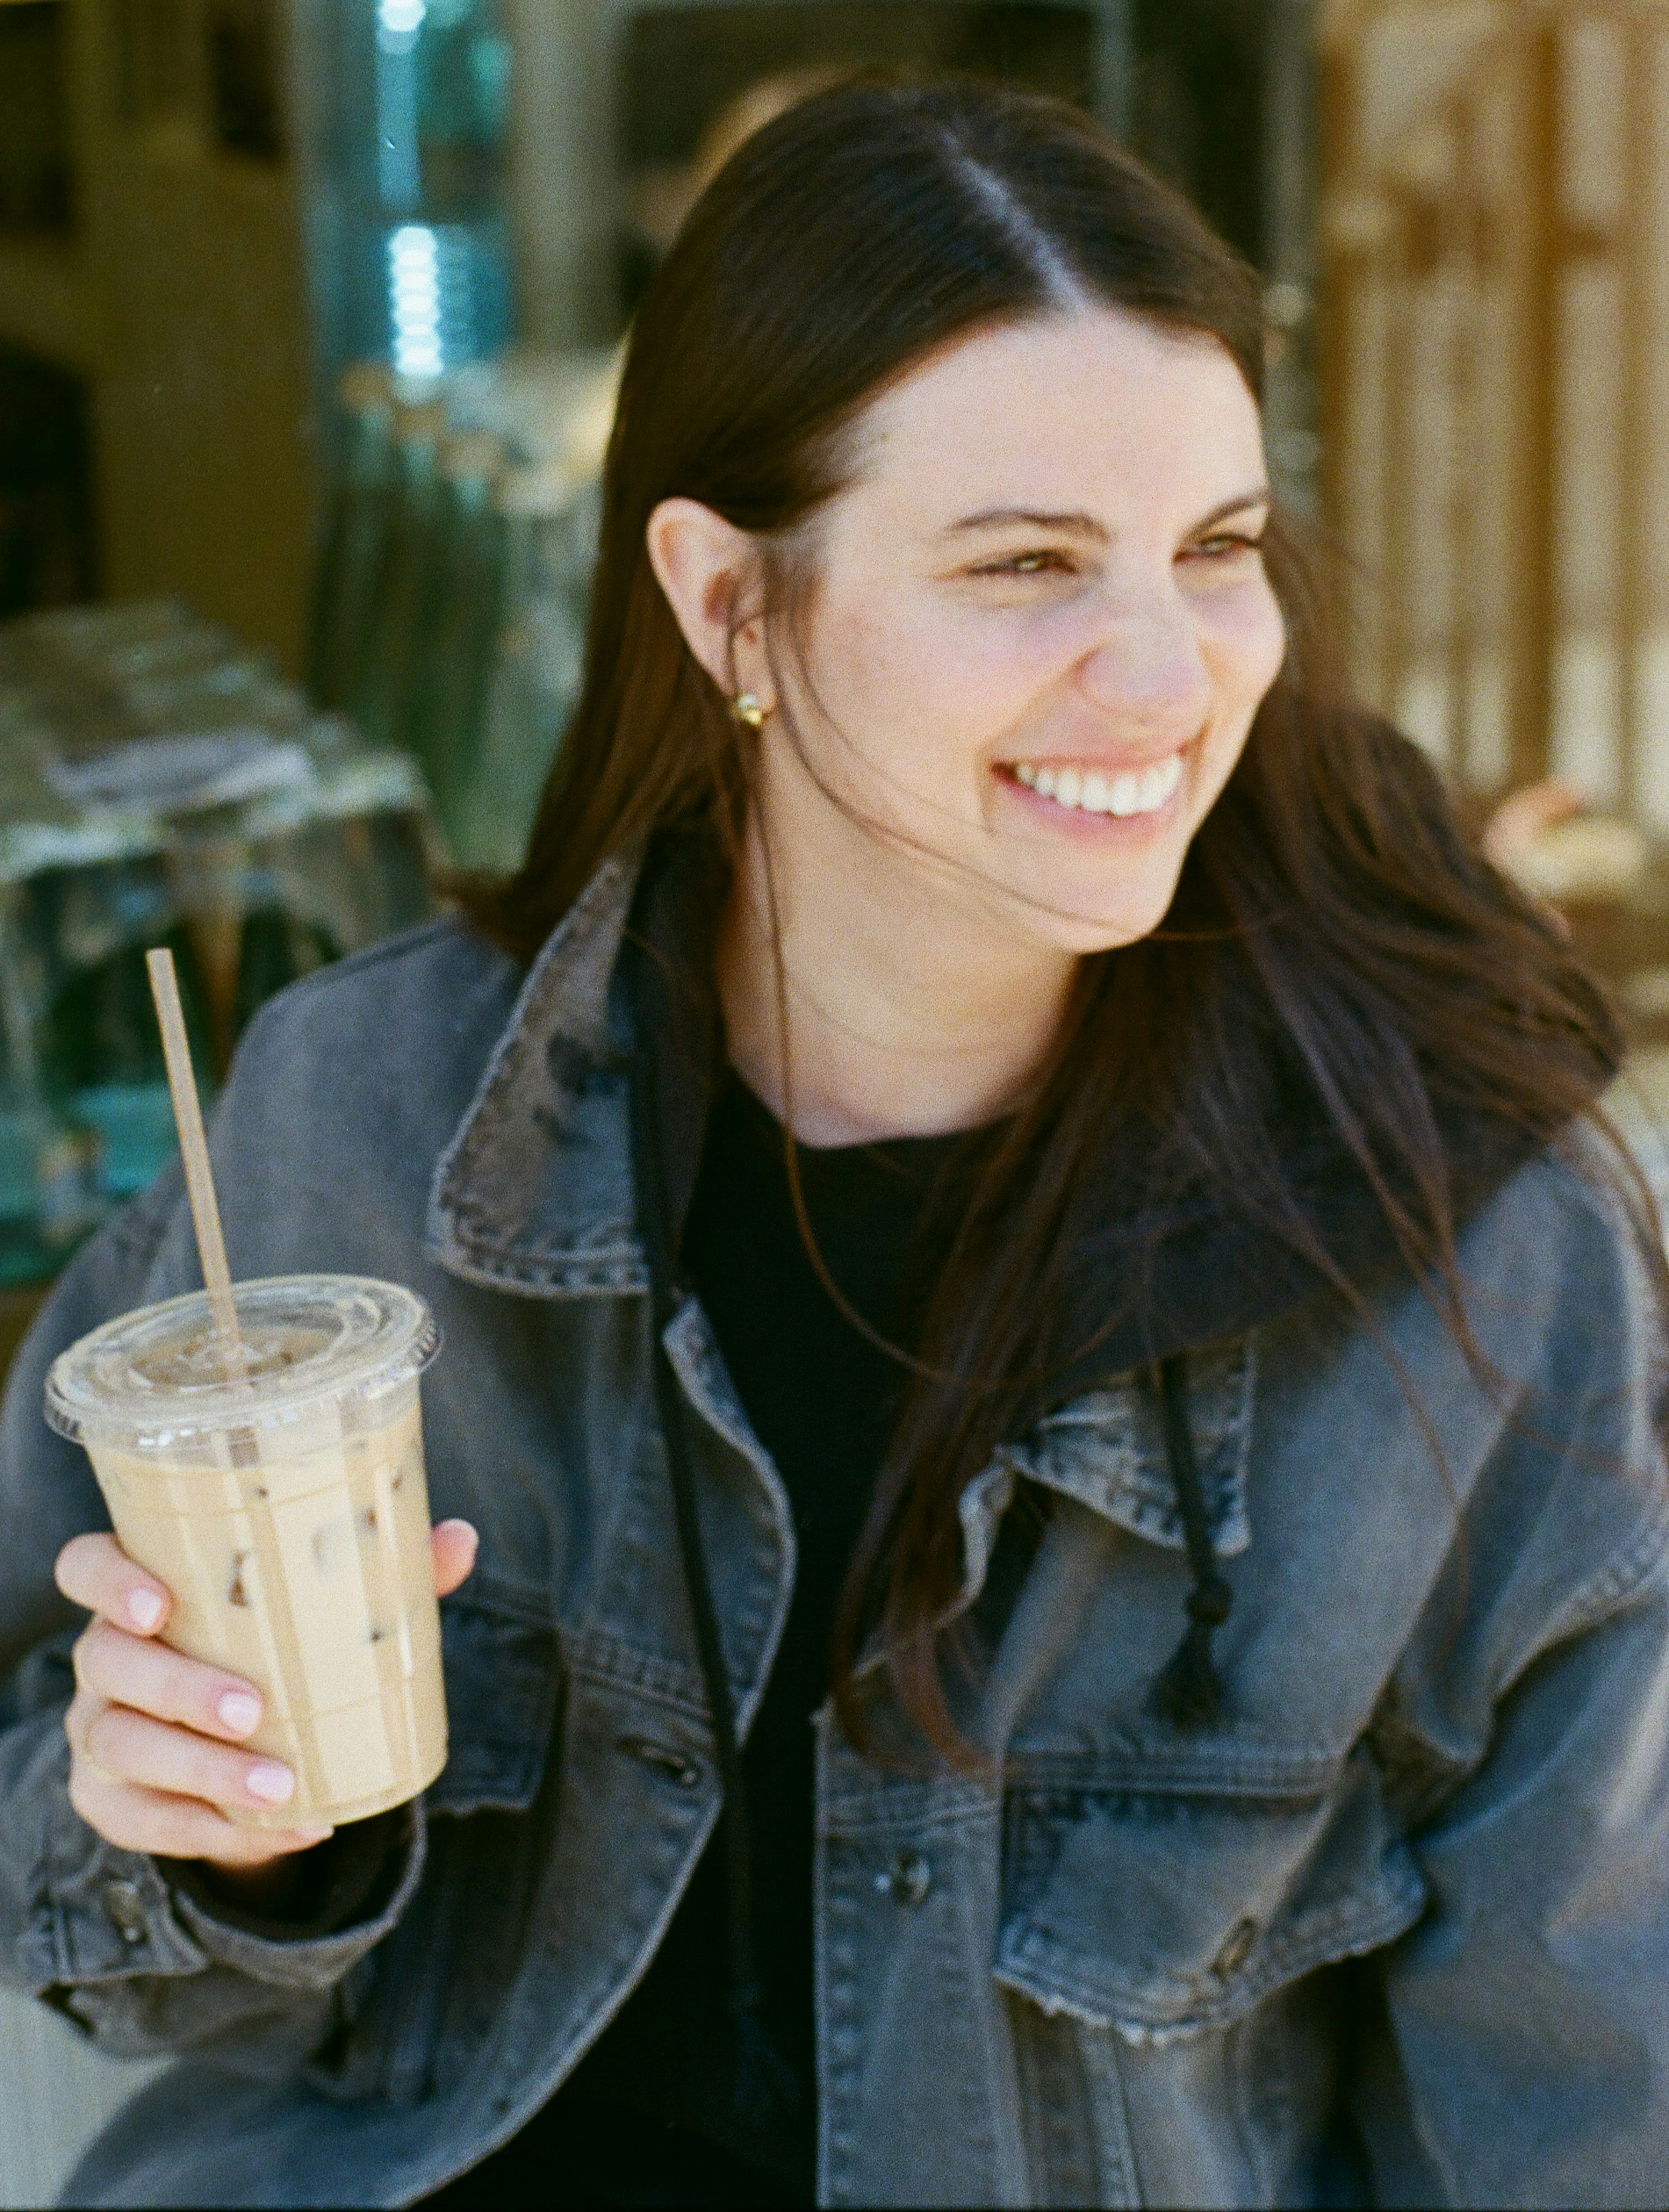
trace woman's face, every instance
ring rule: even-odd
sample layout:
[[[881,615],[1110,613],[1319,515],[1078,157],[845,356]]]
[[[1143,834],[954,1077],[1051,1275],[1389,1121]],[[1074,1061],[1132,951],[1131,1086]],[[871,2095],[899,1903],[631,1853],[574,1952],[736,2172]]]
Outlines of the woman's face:
[[[880,829],[896,860],[967,886],[1011,929],[1076,953],[1129,943],[1155,927],[1169,906],[1189,842],[1227,779],[1285,650],[1282,623],[1258,545],[1269,504],[1258,413],[1231,356],[1209,337],[1166,334],[1118,312],[1091,308],[978,333],[933,358],[877,400],[862,422],[856,477],[814,520],[808,551],[815,582],[791,647],[752,623],[734,641],[735,682],[790,715],[798,750],[777,723],[765,724],[767,810],[790,836],[830,804]]]

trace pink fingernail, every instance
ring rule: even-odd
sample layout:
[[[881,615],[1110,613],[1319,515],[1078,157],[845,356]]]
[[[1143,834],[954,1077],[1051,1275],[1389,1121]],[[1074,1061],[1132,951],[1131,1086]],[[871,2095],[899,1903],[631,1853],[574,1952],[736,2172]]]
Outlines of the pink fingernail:
[[[223,1694],[218,1700],[216,1709],[221,1722],[228,1729],[239,1735],[246,1735],[255,1727],[260,1717],[261,1708],[259,1699],[249,1692],[232,1691]]]
[[[246,1787],[251,1795],[267,1803],[279,1805],[286,1803],[294,1794],[295,1778],[288,1768],[275,1762],[260,1762],[252,1766],[246,1777]]]
[[[143,1589],[136,1589],[130,1593],[125,1605],[130,1620],[142,1632],[148,1633],[154,1630],[161,1620],[164,1608],[163,1601],[153,1591]]]

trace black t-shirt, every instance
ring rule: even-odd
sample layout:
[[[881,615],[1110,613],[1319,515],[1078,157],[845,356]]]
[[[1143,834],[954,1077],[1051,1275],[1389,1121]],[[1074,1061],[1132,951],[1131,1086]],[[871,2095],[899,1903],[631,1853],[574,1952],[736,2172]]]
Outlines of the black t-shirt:
[[[908,1376],[904,1365],[853,1325],[821,1279],[795,1215],[781,1125],[733,1074],[716,1098],[680,1249],[680,1273],[698,1294],[750,1422],[778,1469],[792,1509],[799,1553],[794,1597],[768,1685],[743,1753],[754,1867],[755,1934],[767,2033],[798,2094],[750,2123],[735,2111],[735,2037],[728,2006],[727,1888],[721,1838],[709,1843],[655,1959],[618,2016],[554,2097],[503,2149],[428,2201],[454,2206],[535,2195],[547,2205],[809,2205],[814,2202],[816,2136],[813,1951],[813,1716],[826,1695],[832,1619]],[[801,1190],[821,1264],[849,1307],[891,1342],[910,1344],[984,1139],[973,1134],[797,1152]]]

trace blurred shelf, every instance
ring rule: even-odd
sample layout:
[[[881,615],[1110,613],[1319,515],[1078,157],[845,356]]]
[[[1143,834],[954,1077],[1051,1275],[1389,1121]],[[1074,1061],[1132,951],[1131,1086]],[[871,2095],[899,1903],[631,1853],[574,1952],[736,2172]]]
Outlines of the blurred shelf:
[[[172,120],[129,127],[113,136],[107,155],[113,164],[138,167],[160,176],[185,179],[195,186],[225,194],[239,203],[292,204],[295,188],[288,164],[280,157],[259,157],[228,149],[209,138],[196,123]]]
[[[101,337],[97,296],[82,252],[67,242],[0,236],[0,341],[85,374],[97,369],[101,357]]]

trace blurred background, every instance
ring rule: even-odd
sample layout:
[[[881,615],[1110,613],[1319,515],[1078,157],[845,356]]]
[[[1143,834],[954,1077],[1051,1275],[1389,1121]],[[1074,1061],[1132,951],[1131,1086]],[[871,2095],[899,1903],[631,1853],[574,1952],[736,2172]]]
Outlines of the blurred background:
[[[441,868],[514,863],[574,691],[618,348],[635,302],[699,186],[751,127],[847,66],[868,61],[949,66],[1058,94],[1090,109],[1186,191],[1262,274],[1268,319],[1270,455],[1280,490],[1336,547],[1356,685],[1431,752],[1495,855],[1559,908],[1620,993],[1636,1044],[1624,1113],[1642,1130],[1669,1076],[1669,541],[1658,512],[1669,478],[1669,9],[1658,0],[0,0],[0,1358],[76,1243],[158,1168],[173,1143],[141,953],[174,945],[204,1087],[213,1088],[244,1022],[283,982],[430,911]],[[0,2205],[45,2202],[88,2130],[140,2077],[94,2059],[51,2014],[0,2001]]]

